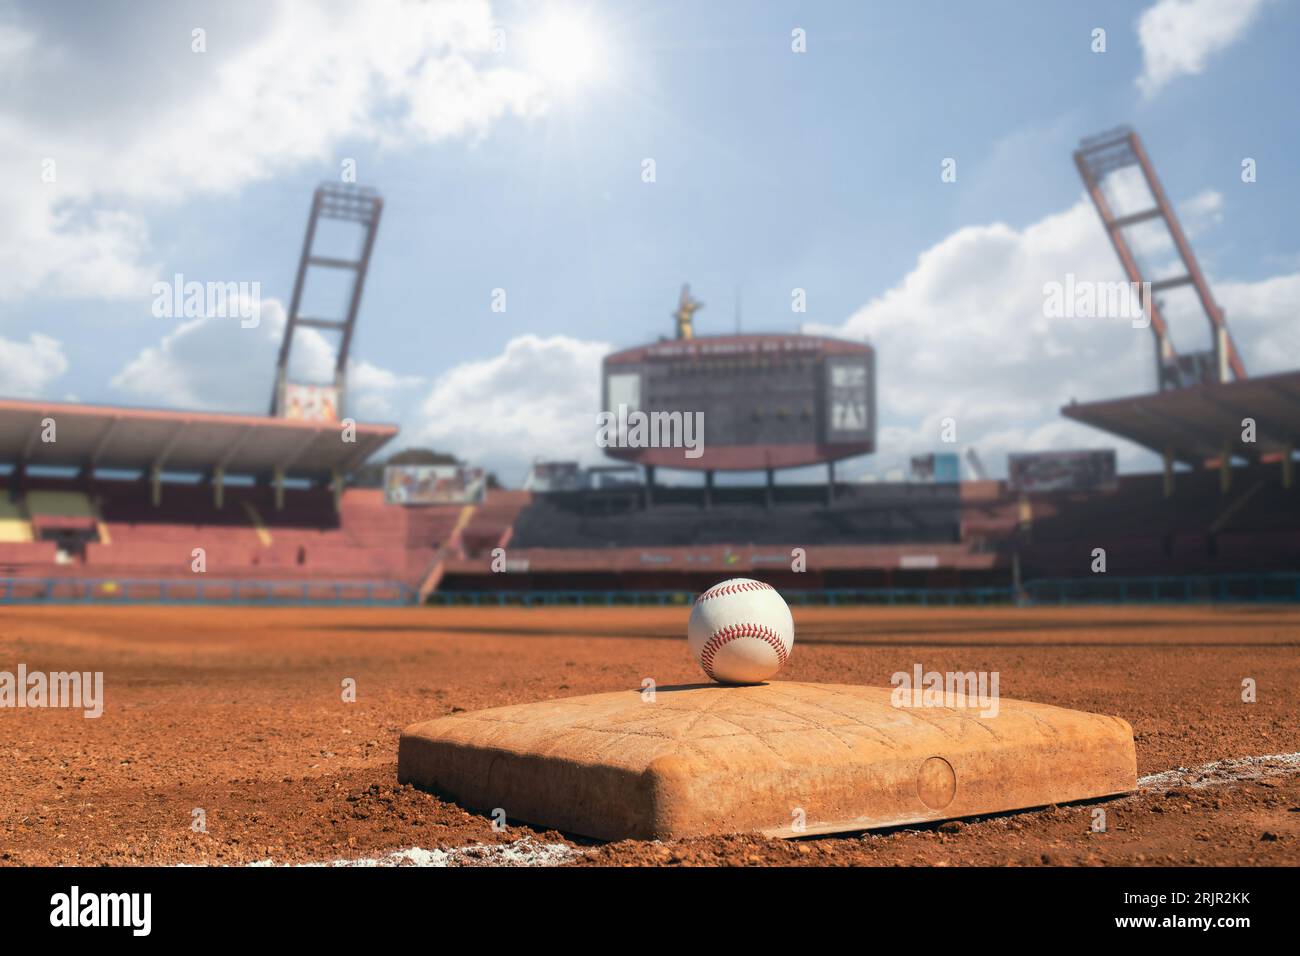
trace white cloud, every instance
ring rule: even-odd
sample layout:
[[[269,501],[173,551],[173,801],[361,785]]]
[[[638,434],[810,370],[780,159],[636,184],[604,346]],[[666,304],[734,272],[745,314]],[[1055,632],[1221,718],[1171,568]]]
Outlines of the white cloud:
[[[34,292],[44,291],[64,297],[115,298],[146,295],[157,272],[147,262],[148,237],[144,220],[136,214],[95,209],[76,217],[66,205],[55,204],[39,185],[35,191],[21,196],[11,192],[0,194],[0,216],[14,215],[14,228],[0,234],[0,301],[19,299]]]
[[[361,360],[352,360],[349,365],[348,384],[350,395],[349,412],[360,420],[373,421],[395,419],[400,414],[396,402],[398,397],[423,384],[426,379],[415,375],[402,375]]]
[[[169,328],[156,345],[145,347],[114,376],[110,385],[134,402],[171,407],[265,414],[269,408],[276,363],[286,321],[285,309],[279,299],[262,300],[260,325],[244,329],[240,319],[209,316],[184,320],[156,319]],[[392,419],[398,416],[397,398],[423,381],[419,376],[403,376],[364,361],[350,361],[345,413],[364,421]],[[289,375],[292,381],[332,383],[335,349],[319,331],[300,327],[295,337]]]
[[[1180,220],[1187,235],[1193,237],[1223,222],[1223,195],[1215,190],[1204,190],[1180,205]]]
[[[250,5],[213,5],[195,9],[149,5],[98,13],[91,7],[81,30],[70,30],[39,6],[0,18],[0,75],[7,92],[0,109],[0,179],[10,185],[0,195],[0,302],[37,293],[62,296],[143,296],[158,269],[149,259],[146,219],[156,203],[180,201],[196,194],[227,194],[310,160],[337,168],[339,143],[365,141],[391,145],[480,136],[505,115],[534,116],[544,109],[543,91],[536,78],[506,65],[489,48],[492,14],[488,0],[413,3],[385,0],[357,3],[302,3],[281,0]],[[198,22],[206,31],[206,53],[191,52],[191,31]],[[54,161],[55,182],[46,182],[47,160]]]
[[[1297,319],[1297,305],[1300,301],[1300,272],[1255,282],[1222,282],[1214,286],[1215,297],[1223,308],[1235,341],[1242,353],[1248,372],[1257,376],[1300,368],[1300,323]]]
[[[1143,71],[1136,83],[1145,96],[1152,97],[1168,83],[1181,76],[1198,74],[1203,71],[1209,58],[1240,39],[1256,19],[1266,0],[1161,0],[1142,13],[1136,25],[1143,54]]]
[[[156,319],[169,329],[155,345],[144,348],[111,380],[111,386],[137,402],[178,408],[265,413],[269,405],[276,360],[285,322],[284,306],[275,299],[261,303],[261,323],[255,328],[243,328],[238,317],[204,317],[189,319]],[[319,334],[304,334],[305,353],[319,372],[329,368],[329,356],[322,340],[318,349]]]
[[[437,377],[420,410],[419,417],[403,431],[404,444],[431,446],[500,472],[503,481],[520,482],[533,458],[574,459],[590,463],[605,460],[596,445],[596,416],[599,410],[601,358],[611,350],[607,343],[583,341],[563,336],[541,337],[530,334],[512,339],[499,356],[460,364]]]
[[[15,23],[0,21],[0,72],[8,73],[24,64],[27,60],[30,53],[36,46],[35,36]]]
[[[6,397],[31,398],[42,396],[50,384],[65,372],[68,364],[60,341],[42,334],[32,333],[26,342],[11,340],[0,337],[0,379],[4,384]]]
[[[905,466],[909,455],[976,445],[992,472],[1003,473],[1007,451],[1118,446],[1123,467],[1153,467],[1154,457],[1105,434],[1062,418],[1058,410],[1072,399],[1086,401],[1154,390],[1152,333],[1123,319],[1044,318],[1044,284],[1074,274],[1077,281],[1116,282],[1124,276],[1090,202],[1081,198],[1074,206],[1018,230],[1001,223],[963,228],[921,253],[914,269],[892,288],[863,307],[838,328],[824,330],[868,341],[877,348],[879,451],[870,468],[877,471]],[[1299,274],[1254,283],[1210,282],[1229,313],[1230,327],[1253,372],[1300,366],[1300,342],[1293,309],[1300,292]],[[956,421],[957,446],[941,443],[941,421],[948,416]],[[1203,195],[1192,203],[1201,214],[1218,215],[1221,202]]]
[[[1163,220],[1157,218],[1128,226],[1124,231],[1124,237],[1137,261],[1142,274],[1152,281],[1186,273],[1171,236]],[[1103,189],[1114,216],[1119,217],[1152,209],[1157,203],[1137,166],[1131,166],[1112,174],[1104,181]],[[1223,221],[1223,194],[1207,188],[1177,205],[1177,215],[1185,235],[1191,240],[1203,235]]]

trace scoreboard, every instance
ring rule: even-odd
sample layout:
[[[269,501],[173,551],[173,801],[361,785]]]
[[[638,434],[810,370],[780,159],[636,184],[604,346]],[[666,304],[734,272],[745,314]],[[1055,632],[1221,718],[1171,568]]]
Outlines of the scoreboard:
[[[603,450],[612,457],[631,462],[675,468],[722,470],[756,470],[820,464],[874,451],[875,434],[874,354],[870,346],[827,337],[769,334],[669,340],[609,355],[604,362],[603,411],[625,418],[632,413],[694,415],[702,428],[702,455],[689,458],[681,448],[648,446],[634,441],[605,446]]]

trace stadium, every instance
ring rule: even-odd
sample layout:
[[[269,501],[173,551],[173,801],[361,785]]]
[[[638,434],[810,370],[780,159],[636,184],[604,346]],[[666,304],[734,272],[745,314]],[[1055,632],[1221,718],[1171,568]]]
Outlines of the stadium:
[[[1016,455],[1005,479],[961,478],[956,454],[941,452],[912,462],[917,481],[837,482],[834,464],[876,449],[875,351],[867,344],[803,334],[695,336],[690,289],[682,290],[675,337],[613,353],[604,359],[602,393],[606,413],[635,412],[699,416],[700,447],[608,447],[604,452],[624,467],[538,462],[523,489],[487,488],[481,470],[453,465],[390,465],[383,489],[359,486],[351,478],[398,436],[395,427],[344,421],[348,351],[383,205],[375,191],[325,185],[315,192],[268,417],[8,401],[0,402],[0,450],[9,488],[0,517],[0,601],[527,604],[685,603],[723,573],[762,576],[797,602],[920,604],[1300,600],[1300,508],[1295,507],[1294,460],[1300,429],[1300,371],[1250,378],[1137,134],[1123,130],[1084,141],[1074,159],[1131,283],[1146,288],[1157,362],[1156,391],[1064,407],[1063,416],[1143,447],[1164,459],[1164,473],[1116,475],[1113,450]],[[1211,328],[1212,350],[1181,355],[1174,349],[1157,293],[1182,286],[1194,288]],[[333,384],[292,383],[286,374],[296,328],[342,331]],[[1143,274],[1124,231],[1155,220],[1167,230],[1185,271],[1156,281]],[[302,316],[298,311],[307,277],[325,268],[352,275],[348,314],[337,320]],[[1117,218],[1103,188],[1106,176],[1136,166],[1150,186],[1151,206]],[[360,258],[348,261],[315,253],[312,238],[326,218],[353,223],[362,231]],[[774,483],[778,470],[826,466],[824,484]],[[716,472],[766,472],[762,485],[715,484]],[[656,473],[668,470],[702,473],[703,485],[658,484]]]
[[[1148,893],[1244,894],[1300,860],[1300,375],[1290,314],[1300,282],[1275,171],[1297,131],[1240,103],[1241,89],[1265,89],[1248,63],[1225,93],[1175,56],[1144,63],[1138,104],[1122,47],[1085,53],[1076,11],[946,12],[942,30],[903,5],[829,4],[806,29],[776,4],[732,5],[661,5],[630,23],[619,7],[465,4],[284,5],[280,17],[208,6],[212,28],[87,12],[75,29],[0,15],[0,69],[36,101],[51,77],[16,26],[114,59],[60,57],[98,109],[65,121],[104,149],[89,156],[34,121],[22,147],[45,192],[6,191],[18,210],[0,284],[0,612],[0,879],[11,879],[22,920],[70,926],[53,893],[152,891],[159,935],[203,933],[193,900],[232,925],[333,934],[345,920],[405,937],[482,920],[445,912],[487,889],[461,875],[430,885],[407,868],[766,868],[764,892],[804,911],[779,869],[863,866],[848,890],[895,923],[1014,931],[1024,910],[1086,932],[1132,916],[1263,920],[1263,906],[1147,905]],[[132,141],[133,121],[96,99],[162,36],[212,48],[167,53],[125,99],[167,114]],[[551,928],[585,930],[607,893],[644,908],[653,897],[609,872],[578,887],[583,907],[543,909]],[[1135,43],[1168,33],[1182,0],[1149,0]],[[1163,83],[1200,84],[1209,119],[1156,97]],[[533,882],[502,890],[520,938]],[[1255,59],[1295,72],[1266,37]],[[1109,93],[1062,105],[1092,82]]]

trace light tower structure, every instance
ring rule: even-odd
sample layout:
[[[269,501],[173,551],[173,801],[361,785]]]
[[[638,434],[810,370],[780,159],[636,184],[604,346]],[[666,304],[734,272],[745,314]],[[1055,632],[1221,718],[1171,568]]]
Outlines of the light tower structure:
[[[1143,292],[1141,304],[1155,338],[1158,391],[1163,391],[1203,383],[1246,379],[1246,370],[1229,332],[1223,310],[1216,304],[1173,208],[1167,198],[1138,134],[1130,128],[1123,127],[1082,140],[1074,155],[1075,163],[1130,283]],[[1211,348],[1206,351],[1179,354],[1174,346],[1159,294],[1165,291],[1191,285],[1211,329]],[[1156,278],[1144,273],[1135,249],[1125,232],[1142,223],[1162,223],[1182,265],[1182,273]],[[1137,166],[1151,199],[1151,206],[1117,216],[1105,189],[1108,178],[1118,171]]]
[[[343,417],[346,400],[346,368],[363,290],[384,202],[374,189],[350,184],[324,183],[315,190],[297,272],[286,326],[278,358],[270,412],[272,416],[334,420]],[[311,385],[289,381],[289,365],[295,333],[301,326],[339,333],[332,386]],[[341,318],[307,316],[301,315],[304,287],[311,269],[323,269],[350,271],[352,279],[345,315]],[[318,226],[323,219],[356,223],[362,230],[359,256],[355,259],[319,254],[315,250]]]

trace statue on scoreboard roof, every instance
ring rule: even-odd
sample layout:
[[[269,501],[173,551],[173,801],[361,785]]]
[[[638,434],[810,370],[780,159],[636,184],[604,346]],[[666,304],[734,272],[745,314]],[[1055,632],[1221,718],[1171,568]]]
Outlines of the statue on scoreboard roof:
[[[677,323],[677,339],[693,339],[693,316],[696,311],[703,307],[704,303],[692,299],[689,288],[689,284],[684,284],[681,291],[678,308],[673,315]]]

